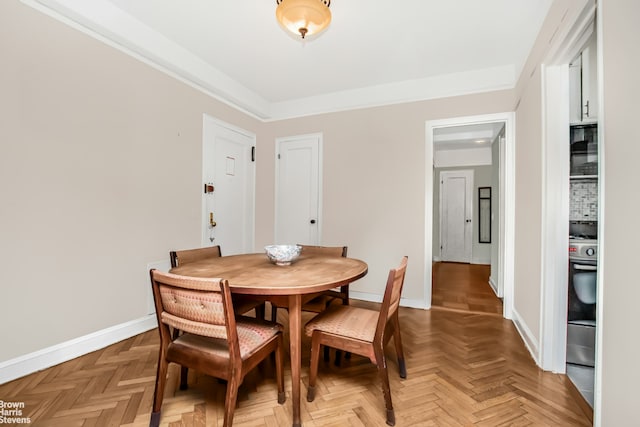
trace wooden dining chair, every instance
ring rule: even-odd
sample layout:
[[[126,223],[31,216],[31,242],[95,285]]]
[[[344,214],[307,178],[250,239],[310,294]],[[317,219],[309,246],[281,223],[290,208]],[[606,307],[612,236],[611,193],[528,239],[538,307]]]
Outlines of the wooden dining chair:
[[[174,251],[170,251],[170,256],[171,268],[181,266],[206,259],[220,257],[222,256],[221,248],[218,244],[214,246]],[[255,299],[248,296],[235,294],[232,298],[235,313],[242,315],[254,310],[256,318],[264,319],[266,306],[264,300]],[[188,367],[183,365],[181,369],[180,388],[184,390],[187,388],[188,374]],[[175,338],[181,333],[180,329],[174,327],[172,332]]]
[[[379,311],[350,306],[338,305],[333,305],[315,317],[305,325],[305,333],[311,337],[311,355],[307,401],[312,402],[315,396],[319,359],[320,346],[331,347],[354,353],[369,358],[377,367],[379,380],[381,380],[386,409],[387,424],[391,426],[395,425],[395,417],[392,402],[384,348],[392,336],[396,349],[400,378],[406,378],[406,368],[401,339],[398,309],[405,276],[408,258],[404,256],[398,268],[390,270],[382,303]]]
[[[332,302],[340,300],[344,306],[349,304],[349,283],[336,289],[324,291],[303,302],[302,311],[317,313],[324,311]],[[297,245],[302,247],[300,255],[316,256],[347,257],[348,246],[328,246],[306,245]],[[276,322],[277,316],[277,310],[280,308],[288,309],[287,301],[282,299],[278,300],[270,300],[272,309],[271,320]],[[336,352],[335,362],[336,366],[340,365],[341,353],[338,349]],[[329,348],[325,348],[324,355],[324,360],[329,362]],[[351,353],[346,353],[345,357],[349,358]]]
[[[246,374],[275,352],[276,378],[278,393],[278,403],[282,404],[285,400],[283,362],[283,348],[282,325],[253,317],[236,316],[228,282],[222,279],[185,277],[152,269],[150,273],[160,338],[160,345],[152,413],[149,426],[159,425],[169,363],[175,363],[227,381],[225,401],[224,426],[232,426],[239,387],[242,383]],[[175,338],[169,328],[179,329],[183,332]]]
[[[170,259],[172,268],[199,261],[209,258],[222,257],[221,247],[218,245],[213,246],[175,251],[170,251]],[[249,296],[235,294],[232,298],[234,304],[235,312],[239,314],[244,314],[255,309],[256,318],[265,318],[265,304],[263,300],[253,298]]]

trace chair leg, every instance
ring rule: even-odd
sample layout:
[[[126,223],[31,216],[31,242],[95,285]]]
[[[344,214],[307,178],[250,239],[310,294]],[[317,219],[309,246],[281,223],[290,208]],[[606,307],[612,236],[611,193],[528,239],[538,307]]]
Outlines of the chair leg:
[[[343,297],[342,304],[345,305],[349,305],[349,289],[348,285],[341,287],[341,291],[346,295],[344,299]],[[340,366],[341,361],[340,358],[341,354],[340,353],[336,353],[335,367],[336,366]],[[347,351],[345,351],[344,358],[346,360],[350,360],[351,358],[351,353]]]
[[[152,412],[149,425],[151,427],[158,427],[160,422],[160,412]]]
[[[272,309],[271,310],[271,321],[276,322],[277,320],[277,311],[278,309],[276,305],[271,304]]]
[[[168,367],[168,363],[164,356],[162,349],[159,353],[159,357],[157,367],[157,372],[152,411],[149,427],[159,427],[161,409],[166,381]]]
[[[390,426],[395,426],[395,415],[393,409],[389,382],[385,356],[384,355],[384,349],[382,348],[376,350],[376,357],[378,372],[379,377],[382,385],[382,389],[384,397],[386,409],[386,415],[387,419],[386,424]]]
[[[187,390],[188,388],[188,368],[184,366],[181,366],[180,380],[180,384],[179,389],[182,390]]]
[[[233,425],[233,419],[237,400],[239,384],[239,378],[233,377],[228,380],[225,401],[224,427],[229,427]]]
[[[404,379],[407,377],[406,365],[404,356],[402,343],[400,329],[399,320],[397,311],[392,321],[394,326],[394,332],[393,337],[396,350],[397,357],[400,377]]]
[[[262,304],[256,307],[255,310],[256,319],[264,319],[266,320],[265,316],[266,312],[266,305],[267,304],[263,303]]]
[[[318,331],[314,331],[312,335],[311,352],[310,363],[309,378],[309,382],[307,398],[307,402],[312,402],[315,397],[315,388],[318,370],[319,359],[320,345],[320,334]]]
[[[275,351],[276,371],[276,376],[278,392],[278,403],[283,404],[286,400],[286,395],[284,387],[284,380],[283,357],[283,339],[281,334],[278,339],[277,346]]]
[[[323,346],[323,358],[324,362],[329,362],[330,358],[330,348],[327,346]]]

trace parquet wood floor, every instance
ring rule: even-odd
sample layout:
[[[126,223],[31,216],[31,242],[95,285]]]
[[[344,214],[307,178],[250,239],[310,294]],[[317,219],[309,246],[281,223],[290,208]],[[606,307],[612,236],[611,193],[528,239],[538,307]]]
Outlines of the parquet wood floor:
[[[386,346],[392,394],[398,426],[590,426],[591,422],[581,409],[565,376],[541,371],[535,365],[511,322],[494,315],[456,310],[425,310],[400,308],[400,316],[408,373],[406,380],[399,379],[393,345]],[[30,417],[32,426],[147,426],[150,414],[159,338],[155,329],[87,355],[0,386],[0,400],[7,402],[24,402],[23,416]],[[356,355],[338,367],[330,363],[320,365],[316,398],[313,403],[305,402],[310,341],[304,336],[303,353],[302,419],[304,427],[335,426],[385,426],[384,405],[374,365]],[[190,371],[190,390],[178,391],[179,368],[171,365],[161,423],[165,426],[221,426],[225,386],[216,380]],[[291,426],[291,409],[289,400],[283,405],[277,404],[276,389],[272,366],[266,364],[249,375],[241,387],[234,422],[234,426]],[[354,305],[374,307],[378,304],[353,301]],[[286,370],[287,393],[290,394],[290,370]],[[286,312],[279,309],[279,321],[286,323]],[[310,320],[312,313],[303,313],[303,321]]]

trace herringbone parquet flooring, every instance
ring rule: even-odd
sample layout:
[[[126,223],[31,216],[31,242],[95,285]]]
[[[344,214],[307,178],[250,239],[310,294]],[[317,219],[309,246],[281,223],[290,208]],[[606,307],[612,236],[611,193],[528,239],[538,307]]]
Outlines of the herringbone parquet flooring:
[[[536,367],[511,322],[494,315],[436,309],[429,311],[401,308],[400,315],[408,374],[405,380],[399,379],[393,345],[386,346],[392,393],[398,426],[588,426],[592,423],[583,413],[565,376],[544,372]],[[24,403],[23,416],[31,419],[32,426],[148,426],[151,407],[158,345],[158,331],[152,330],[90,354],[0,386],[0,400]],[[315,402],[309,403],[305,401],[309,355],[309,340],[305,337],[303,344],[302,420],[304,426],[385,426],[384,405],[374,365],[355,355],[337,368],[331,363],[321,364]],[[222,419],[225,385],[212,378],[190,371],[190,390],[178,391],[179,368],[172,365],[163,407],[162,426],[222,426]],[[291,409],[289,400],[283,405],[278,404],[272,367],[267,364],[249,375],[241,387],[234,422],[235,426],[291,426]],[[279,321],[286,323],[286,311],[279,310]],[[377,305],[355,301],[354,305],[373,306]],[[303,313],[303,321],[309,320],[313,314]],[[290,393],[290,375],[285,379]]]

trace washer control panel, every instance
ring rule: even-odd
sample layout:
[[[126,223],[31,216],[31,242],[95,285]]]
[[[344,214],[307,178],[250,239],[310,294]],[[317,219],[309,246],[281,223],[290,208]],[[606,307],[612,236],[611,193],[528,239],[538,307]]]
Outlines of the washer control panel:
[[[576,240],[570,239],[569,244],[569,259],[588,260],[597,260],[597,241],[593,240]]]

